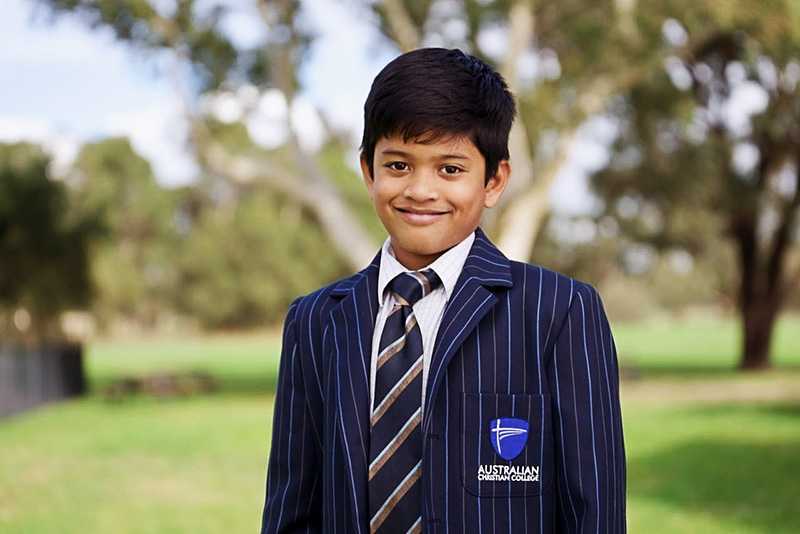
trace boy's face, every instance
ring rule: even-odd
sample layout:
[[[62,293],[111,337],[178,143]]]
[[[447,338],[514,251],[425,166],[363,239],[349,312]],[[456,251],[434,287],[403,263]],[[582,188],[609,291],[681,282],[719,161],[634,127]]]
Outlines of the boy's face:
[[[412,142],[405,143],[399,135],[378,140],[374,154],[374,180],[370,176],[367,161],[361,160],[362,174],[376,211],[391,238],[392,248],[398,261],[408,269],[417,270],[427,266],[442,254],[462,240],[479,225],[483,209],[494,207],[507,183],[510,173],[510,163],[502,159],[495,174],[484,186],[485,170],[485,159],[469,138],[463,137],[427,144]]]

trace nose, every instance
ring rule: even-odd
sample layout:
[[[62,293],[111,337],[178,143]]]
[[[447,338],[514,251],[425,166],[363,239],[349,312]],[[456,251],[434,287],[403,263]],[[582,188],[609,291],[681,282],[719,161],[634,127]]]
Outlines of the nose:
[[[421,170],[409,175],[408,181],[404,193],[404,197],[412,199],[416,202],[421,202],[429,200],[434,200],[438,198],[438,193],[436,190],[436,177],[435,172],[429,172]]]

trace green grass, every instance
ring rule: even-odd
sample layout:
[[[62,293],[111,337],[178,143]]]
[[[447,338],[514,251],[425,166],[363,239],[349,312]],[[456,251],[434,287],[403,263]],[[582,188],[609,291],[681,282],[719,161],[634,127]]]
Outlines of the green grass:
[[[720,320],[709,316],[682,321],[651,320],[632,324],[616,324],[612,326],[621,364],[641,369],[643,373],[651,377],[664,376],[675,378],[700,376],[704,378],[721,377],[736,373],[741,341],[741,332],[739,322],[732,320]],[[800,366],[800,314],[782,316],[776,325],[772,341],[772,363],[785,369]]]
[[[224,391],[248,393],[255,392],[268,393],[274,391],[276,383],[281,339],[279,331],[270,335],[224,335],[196,338],[99,341],[92,344],[88,349],[87,370],[93,390],[99,391],[112,380],[124,376],[137,376],[160,371],[185,371],[198,370],[210,373],[216,378]]]
[[[796,476],[800,468],[800,405],[784,403],[752,405],[728,405],[669,407],[641,407],[626,402],[623,406],[624,413],[629,494],[628,509],[629,531],[633,533],[679,532],[716,533],[797,532],[796,510],[800,488]]]
[[[263,479],[272,400],[268,396],[226,397],[161,402],[144,399],[120,405],[109,405],[96,399],[54,405],[8,421],[0,429],[0,531],[6,533],[207,533],[255,531],[263,495]]]
[[[208,533],[257,531],[260,520],[274,386],[280,338],[262,335],[95,343],[88,352],[90,377],[95,392],[115,377],[161,370],[205,370],[220,378],[224,391],[212,395],[170,400],[139,398],[117,404],[106,403],[98,396],[51,405],[0,421],[0,533]],[[622,362],[633,361],[643,370],[643,380],[623,384],[623,407],[628,465],[628,524],[631,533],[794,533],[800,485],[800,404],[787,399],[745,404],[732,397],[724,402],[702,402],[670,397],[645,398],[646,389],[674,382],[684,388],[724,388],[733,383],[768,385],[774,377],[800,386],[800,335],[800,321],[795,317],[781,322],[775,348],[779,369],[744,377],[731,371],[736,359],[736,331],[730,324],[717,322],[625,325],[613,326]]]

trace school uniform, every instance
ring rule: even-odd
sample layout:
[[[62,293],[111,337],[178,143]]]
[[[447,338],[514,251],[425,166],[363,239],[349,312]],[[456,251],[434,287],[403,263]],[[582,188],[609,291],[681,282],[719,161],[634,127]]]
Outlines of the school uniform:
[[[479,228],[424,269],[436,274],[436,287],[412,305],[424,350],[421,406],[420,517],[412,524],[415,532],[626,533],[626,466],[618,386],[617,350],[600,296],[591,285],[537,265],[507,259]],[[293,300],[285,318],[261,534],[281,532],[370,533],[370,424],[376,392],[375,377],[380,335],[395,302],[388,282],[406,270],[395,258],[388,238],[368,266],[357,273]]]

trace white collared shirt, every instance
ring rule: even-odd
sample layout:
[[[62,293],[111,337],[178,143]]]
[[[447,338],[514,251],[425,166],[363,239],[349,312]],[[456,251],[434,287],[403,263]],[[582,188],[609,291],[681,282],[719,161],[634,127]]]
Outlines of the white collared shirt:
[[[429,265],[420,269],[432,268],[443,282],[440,286],[414,304],[412,308],[421,332],[423,345],[422,398],[422,413],[424,413],[425,394],[429,367],[438,328],[442,318],[445,306],[451,295],[475,238],[474,230],[460,242],[449,249]],[[390,281],[401,272],[412,272],[397,260],[391,246],[391,238],[387,237],[382,247],[378,279],[378,310],[373,340],[370,374],[370,415],[373,409],[374,399],[376,365],[380,340],[386,318],[395,303],[395,298],[391,292],[385,291]]]

